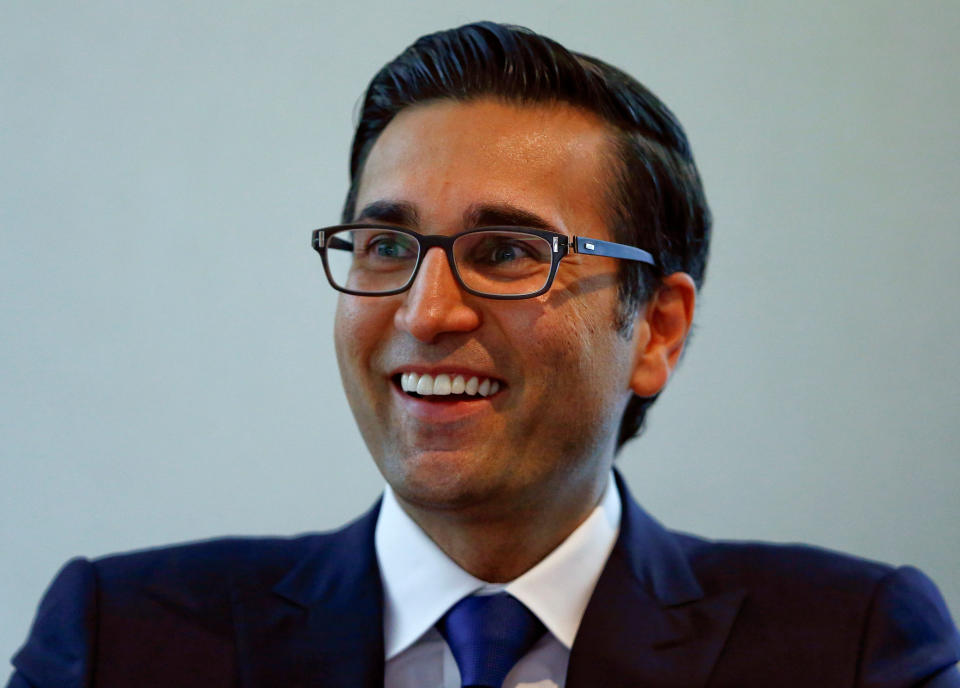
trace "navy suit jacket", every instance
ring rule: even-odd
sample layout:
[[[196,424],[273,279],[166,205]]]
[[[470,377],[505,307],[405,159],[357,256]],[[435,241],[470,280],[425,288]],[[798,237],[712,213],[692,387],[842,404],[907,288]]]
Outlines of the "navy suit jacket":
[[[640,509],[620,482],[624,507],[620,535],[591,599],[571,651],[567,681],[568,688],[817,687],[960,686],[960,638],[936,587],[917,569],[891,567],[809,547],[711,541],[667,531]],[[46,593],[26,644],[14,658],[15,671],[7,688],[138,687],[374,687],[383,682],[382,590],[373,544],[378,506],[340,531],[285,539],[224,539],[67,563]]]

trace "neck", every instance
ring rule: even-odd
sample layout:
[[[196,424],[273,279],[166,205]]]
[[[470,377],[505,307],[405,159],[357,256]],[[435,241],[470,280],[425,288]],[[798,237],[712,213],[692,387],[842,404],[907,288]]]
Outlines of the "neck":
[[[402,508],[437,545],[440,549],[463,569],[475,577],[490,583],[504,583],[513,580],[533,567],[557,547],[589,516],[602,497],[609,473],[604,473],[589,484],[561,495],[555,492],[545,495],[545,499],[497,507],[481,505],[442,509],[426,508],[397,497]]]

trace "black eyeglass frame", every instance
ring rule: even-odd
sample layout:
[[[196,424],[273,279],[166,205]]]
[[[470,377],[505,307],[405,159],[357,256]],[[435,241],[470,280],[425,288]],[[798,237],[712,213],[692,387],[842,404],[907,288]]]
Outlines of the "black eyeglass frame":
[[[403,227],[372,223],[353,223],[333,226],[317,229],[312,232],[312,247],[320,254],[327,279],[333,288],[343,293],[360,296],[390,296],[406,292],[414,282],[427,252],[430,248],[439,247],[444,251],[452,274],[459,285],[466,292],[479,297],[503,300],[518,300],[536,297],[550,290],[561,260],[571,254],[594,255],[634,261],[656,266],[656,262],[651,253],[634,246],[579,236],[572,237],[551,231],[534,228],[510,226],[485,226],[450,235],[425,235]],[[536,291],[524,294],[494,294],[477,291],[465,284],[458,271],[453,251],[453,244],[459,238],[467,235],[487,231],[501,231],[532,235],[548,241],[552,247],[550,272],[544,286]],[[412,236],[420,243],[417,262],[407,282],[400,288],[379,292],[361,292],[336,285],[327,260],[325,239],[328,233],[353,229],[384,229]]]

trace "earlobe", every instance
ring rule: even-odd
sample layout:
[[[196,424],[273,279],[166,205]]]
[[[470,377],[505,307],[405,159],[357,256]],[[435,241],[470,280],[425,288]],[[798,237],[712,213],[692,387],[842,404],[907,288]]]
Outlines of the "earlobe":
[[[679,359],[692,324],[696,299],[696,288],[692,278],[686,273],[678,272],[665,277],[644,308],[636,327],[634,337],[635,355],[630,387],[634,394],[644,397],[652,397],[662,391]]]

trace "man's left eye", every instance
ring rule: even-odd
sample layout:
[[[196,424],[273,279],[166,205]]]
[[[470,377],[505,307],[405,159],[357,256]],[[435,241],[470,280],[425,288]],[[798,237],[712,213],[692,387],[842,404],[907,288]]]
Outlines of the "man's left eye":
[[[519,259],[527,255],[523,248],[515,245],[502,244],[495,247],[492,252],[491,262],[496,263],[501,263]]]
[[[534,257],[531,249],[522,242],[506,238],[495,240],[491,240],[482,245],[482,250],[477,251],[478,262],[493,265],[500,265]]]

